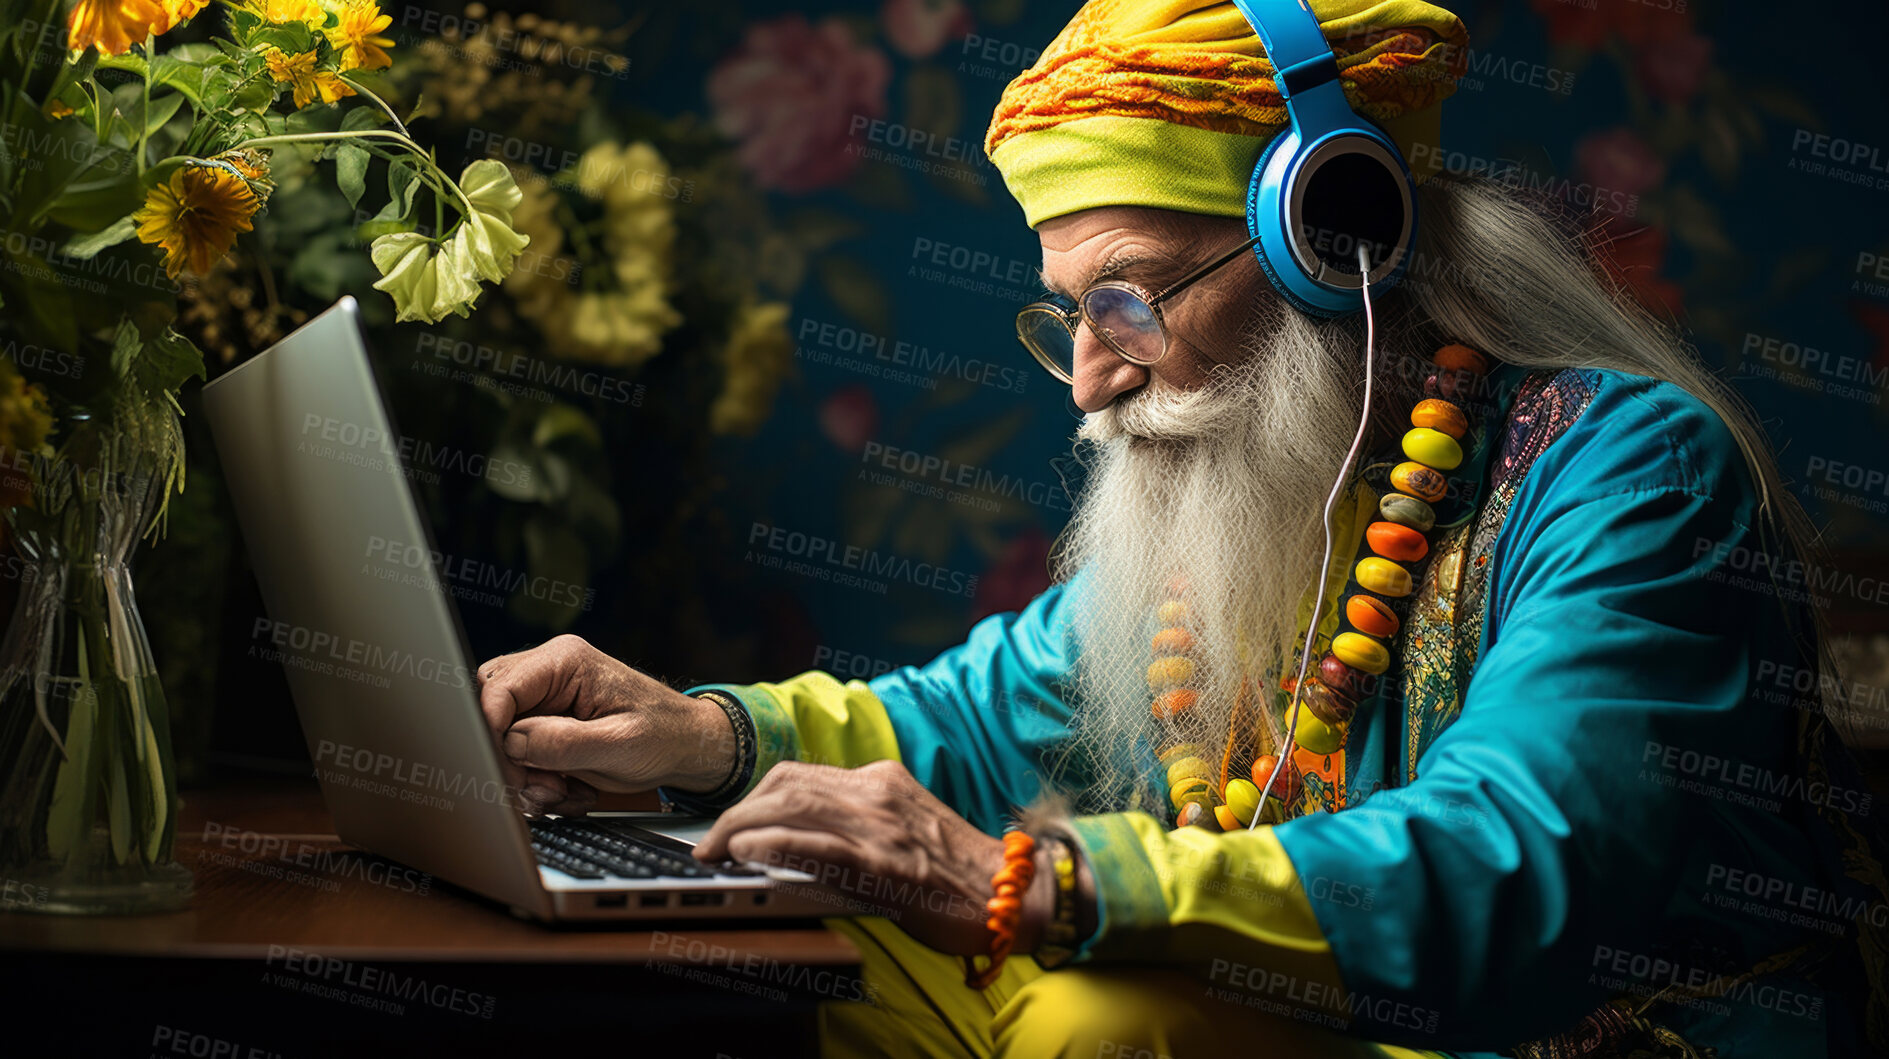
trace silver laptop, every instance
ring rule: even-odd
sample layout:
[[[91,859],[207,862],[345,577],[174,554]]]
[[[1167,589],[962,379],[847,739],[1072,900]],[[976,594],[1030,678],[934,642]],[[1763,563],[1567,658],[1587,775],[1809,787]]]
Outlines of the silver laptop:
[[[477,471],[481,457],[443,452],[435,442],[401,438],[389,418],[365,351],[353,298],[345,298],[270,349],[205,386],[204,405],[267,611],[252,622],[249,654],[283,664],[327,805],[342,840],[509,905],[515,913],[546,920],[840,915],[799,873],[703,866],[689,854],[711,820],[667,813],[602,813],[580,818],[526,820],[502,773],[497,749],[479,708],[475,671],[407,475]]]

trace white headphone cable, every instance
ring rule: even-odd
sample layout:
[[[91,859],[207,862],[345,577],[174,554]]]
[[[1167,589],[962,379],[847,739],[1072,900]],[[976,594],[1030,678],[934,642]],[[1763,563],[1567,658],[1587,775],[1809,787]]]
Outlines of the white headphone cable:
[[[1298,708],[1318,628],[1322,620],[1326,580],[1329,574],[1334,544],[1334,515],[1336,504],[1354,465],[1369,425],[1373,393],[1374,359],[1374,320],[1369,292],[1369,266],[1366,248],[1361,242],[1358,248],[1362,299],[1367,327],[1363,407],[1356,432],[1325,504],[1323,518],[1324,544],[1321,562],[1314,587],[1314,605],[1288,710],[1288,726],[1283,745],[1277,748],[1276,762],[1259,796],[1248,830],[1258,825],[1275,782],[1290,762],[1298,717]]]

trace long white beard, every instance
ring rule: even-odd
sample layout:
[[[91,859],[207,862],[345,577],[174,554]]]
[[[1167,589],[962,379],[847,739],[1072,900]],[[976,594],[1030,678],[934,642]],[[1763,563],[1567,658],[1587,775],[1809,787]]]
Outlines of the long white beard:
[[[1218,366],[1202,387],[1187,392],[1143,390],[1085,418],[1078,434],[1079,447],[1093,450],[1092,467],[1058,555],[1058,579],[1083,572],[1083,592],[1071,601],[1079,649],[1073,673],[1075,719],[1069,753],[1055,773],[1056,784],[1094,811],[1137,808],[1161,814],[1170,807],[1144,801],[1148,788],[1134,769],[1136,745],[1160,741],[1163,732],[1152,716],[1148,673],[1159,606],[1173,598],[1186,603],[1197,704],[1174,721],[1175,732],[1218,766],[1243,683],[1250,695],[1235,759],[1274,750],[1263,721],[1281,665],[1299,655],[1297,610],[1314,578],[1323,548],[1323,504],[1356,428],[1362,394],[1361,345],[1348,325],[1313,323],[1293,311],[1266,318],[1237,367]]]

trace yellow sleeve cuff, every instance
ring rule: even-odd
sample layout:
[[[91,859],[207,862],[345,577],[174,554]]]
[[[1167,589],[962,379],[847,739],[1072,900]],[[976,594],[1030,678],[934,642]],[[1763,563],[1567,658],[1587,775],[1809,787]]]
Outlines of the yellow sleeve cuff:
[[[713,689],[738,699],[755,725],[757,749],[753,773],[738,798],[750,792],[772,766],[784,759],[853,767],[884,759],[901,760],[896,737],[883,705],[865,682],[856,680],[842,684],[826,672],[810,671],[784,681],[746,685],[711,684],[689,689],[690,694]]]
[[[1068,826],[1095,879],[1098,928],[1071,960],[1178,964],[1197,969],[1209,982],[1249,997],[1256,1008],[1270,1001],[1343,1011],[1344,993],[1337,966],[1294,866],[1270,827],[1225,834],[1194,826],[1171,831],[1146,813],[1122,813],[1076,818]]]

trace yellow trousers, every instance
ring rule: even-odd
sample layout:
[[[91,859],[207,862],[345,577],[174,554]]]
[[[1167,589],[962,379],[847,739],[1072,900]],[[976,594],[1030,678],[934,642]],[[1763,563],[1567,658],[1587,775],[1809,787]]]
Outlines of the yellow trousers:
[[[824,1057],[924,1057],[928,1059],[1053,1059],[1182,1059],[1247,1055],[1273,1059],[1414,1059],[1442,1054],[1354,1040],[1327,1029],[1276,1016],[1219,997],[1209,984],[1177,972],[1141,967],[1069,967],[1046,973],[1029,957],[1012,957],[993,986],[980,992],[964,985],[961,960],[929,949],[885,918],[829,919],[826,925],[848,936],[862,952],[862,973],[873,1003],[825,1003],[819,1015]]]

